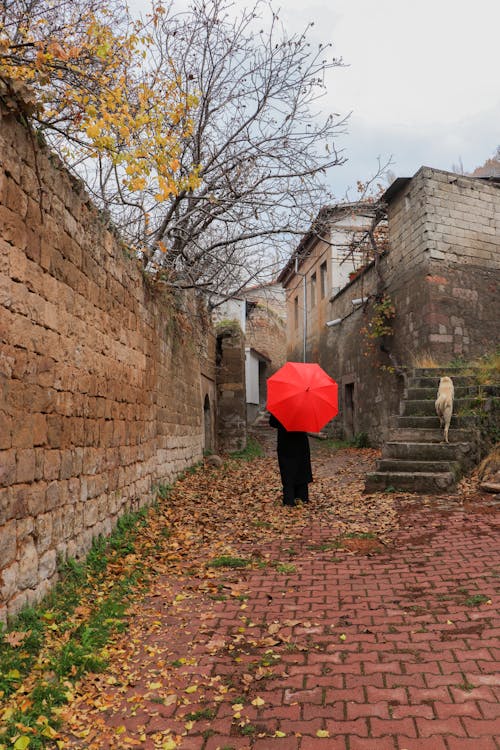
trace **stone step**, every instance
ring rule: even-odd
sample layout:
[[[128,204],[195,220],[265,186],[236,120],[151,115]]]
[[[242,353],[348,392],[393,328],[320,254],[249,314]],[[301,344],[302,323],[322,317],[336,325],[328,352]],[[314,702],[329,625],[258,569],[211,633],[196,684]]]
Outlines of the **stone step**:
[[[436,392],[439,384],[440,376],[435,376],[433,377],[428,376],[424,377],[409,377],[407,380],[407,384],[408,388],[434,388]],[[452,376],[453,383],[455,388],[460,387],[477,386],[477,380],[475,376]]]
[[[264,427],[269,426],[269,412],[260,410],[252,424],[252,427]]]
[[[439,443],[443,442],[443,430],[438,427],[432,429],[428,428],[398,427],[389,429],[387,436],[388,441],[418,442],[423,443],[427,442],[432,443]],[[467,429],[454,429],[450,426],[449,437],[450,443],[461,442],[467,442],[472,439],[475,440],[477,435],[477,431],[471,427]]]
[[[377,472],[390,472],[395,473],[408,472],[416,474],[421,473],[441,473],[452,472],[457,478],[460,474],[460,464],[458,461],[434,460],[407,460],[396,458],[385,458],[377,460]]]
[[[406,398],[410,400],[429,400],[434,403],[437,397],[437,387],[407,387]],[[455,400],[469,397],[473,398],[479,394],[479,387],[476,385],[468,385],[466,386],[455,386],[454,396]]]
[[[434,430],[439,428],[439,420],[436,414],[432,415],[424,416],[413,415],[409,416],[394,415],[390,417],[389,424],[390,428],[413,428],[420,429],[424,428]],[[472,415],[462,416],[452,415],[450,429],[474,429],[479,422],[479,417]]]
[[[418,492],[432,494],[440,494],[454,490],[456,486],[456,479],[452,472],[449,471],[445,472],[434,472],[420,473],[416,474],[412,472],[372,472],[367,474],[365,488],[365,492],[370,492],[381,491],[389,489],[411,492]]]
[[[473,443],[466,442],[452,443],[412,442],[405,442],[389,441],[384,444],[382,451],[382,458],[400,459],[416,461],[457,461],[465,466],[473,463],[475,456],[475,448]]]
[[[403,415],[419,415],[423,416],[428,415],[435,414],[435,405],[434,400],[424,400],[420,399],[416,400],[407,399],[402,402],[403,411]],[[470,408],[473,402],[473,398],[463,398],[459,399],[455,399],[453,409],[455,414],[465,411]]]

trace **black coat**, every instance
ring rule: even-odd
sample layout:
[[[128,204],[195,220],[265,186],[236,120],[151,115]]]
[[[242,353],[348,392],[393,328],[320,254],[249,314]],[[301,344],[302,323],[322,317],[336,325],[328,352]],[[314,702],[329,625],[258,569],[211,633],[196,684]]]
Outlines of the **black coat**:
[[[287,431],[283,425],[271,414],[269,421],[270,426],[278,429],[277,446],[278,461],[283,484],[290,483],[297,485],[311,482],[313,479],[311,466],[309,442],[306,432],[292,431]]]

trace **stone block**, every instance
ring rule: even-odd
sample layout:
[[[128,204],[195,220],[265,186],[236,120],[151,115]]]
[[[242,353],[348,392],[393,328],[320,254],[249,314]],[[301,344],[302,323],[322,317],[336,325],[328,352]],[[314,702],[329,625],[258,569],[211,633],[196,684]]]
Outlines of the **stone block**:
[[[55,415],[47,415],[47,431],[48,443],[51,448],[61,448],[63,426],[62,417]]]
[[[60,483],[57,481],[52,481],[47,485],[46,494],[46,503],[45,503],[47,511],[53,510],[55,508],[60,504]]]
[[[27,605],[28,601],[28,595],[26,591],[19,591],[8,600],[7,613],[8,618],[12,618],[22,609]]]
[[[25,250],[27,243],[27,229],[24,223],[17,213],[10,210],[5,206],[0,206],[0,233],[5,241],[21,250]]]
[[[3,411],[0,411],[0,451],[8,449],[12,447],[12,437],[13,419],[10,415]]]
[[[11,520],[0,527],[0,571],[15,561],[17,550],[16,520]]]
[[[95,526],[97,522],[98,518],[98,500],[94,498],[95,499],[89,499],[85,502],[84,509],[84,524],[87,528]]]
[[[7,450],[2,450],[0,453],[0,486],[8,486],[14,483],[16,476],[16,451],[12,449]]]
[[[39,578],[42,580],[50,579],[56,571],[57,565],[57,559],[56,552],[53,548],[52,550],[48,550],[41,555],[39,561]]]
[[[73,476],[73,453],[70,449],[66,449],[61,452],[61,459],[60,476],[62,480],[68,479]]]
[[[46,445],[48,438],[47,423],[47,419],[45,414],[35,413],[33,416],[33,446],[39,446]]]
[[[24,542],[20,550],[19,557],[19,563],[18,582],[20,590],[34,588],[38,582],[38,569],[39,559],[33,539],[29,536]]]
[[[35,518],[46,511],[46,498],[47,486],[45,482],[37,482],[29,485],[26,495],[26,500],[28,508],[27,511],[29,515]]]
[[[52,543],[53,522],[51,513],[44,513],[36,518],[35,522],[34,535],[37,550],[39,554],[49,549]]]
[[[0,573],[0,600],[7,603],[16,593],[18,589],[19,566],[17,562],[13,562],[12,564],[2,569]]]
[[[44,478],[49,481],[58,479],[60,475],[61,461],[61,452],[58,450],[46,450],[44,456]]]
[[[4,525],[8,521],[16,517],[16,508],[14,495],[11,487],[0,488],[0,526]]]
[[[35,451],[32,449],[21,449],[16,452],[17,463],[16,470],[16,481],[19,483],[32,482],[35,478]]]
[[[17,415],[12,427],[12,447],[23,449],[32,448],[34,444],[33,439],[33,416],[29,413],[23,413]]]
[[[33,533],[34,529],[34,518],[27,516],[17,520],[16,525],[16,535],[18,547],[19,548],[25,540],[31,537]]]

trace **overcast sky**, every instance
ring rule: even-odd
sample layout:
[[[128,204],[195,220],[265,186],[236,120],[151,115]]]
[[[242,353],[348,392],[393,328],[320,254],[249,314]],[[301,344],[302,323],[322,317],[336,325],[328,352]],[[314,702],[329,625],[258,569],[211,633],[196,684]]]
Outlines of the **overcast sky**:
[[[333,44],[333,55],[342,58],[346,67],[333,69],[327,81],[328,93],[321,102],[324,113],[351,114],[345,135],[339,137],[337,142],[348,162],[332,170],[329,180],[336,199],[354,198],[356,181],[366,179],[376,171],[378,156],[384,162],[392,158],[391,170],[398,176],[411,176],[422,165],[449,170],[461,160],[465,171],[471,171],[492,155],[500,141],[500,61],[498,51],[500,32],[500,0],[284,0],[275,3],[284,26],[291,32],[302,30],[309,21],[314,21],[313,41]],[[149,7],[148,0],[129,0],[132,10]],[[245,0],[235,0],[236,7],[253,5]],[[172,0],[173,7],[186,5],[184,0]]]

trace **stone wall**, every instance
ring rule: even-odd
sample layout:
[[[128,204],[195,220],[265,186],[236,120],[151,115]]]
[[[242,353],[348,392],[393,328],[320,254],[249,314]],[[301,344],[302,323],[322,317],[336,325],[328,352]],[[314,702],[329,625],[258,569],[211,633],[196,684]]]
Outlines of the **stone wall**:
[[[500,317],[500,296],[499,281],[500,259],[500,188],[491,182],[423,168],[421,178],[425,185],[427,216],[429,228],[429,273],[427,280],[430,287],[430,303],[426,315],[429,342],[433,344],[433,350],[441,361],[453,356],[472,358],[491,350],[498,341],[498,321]]]
[[[270,376],[286,362],[286,321],[270,307],[263,303],[257,303],[251,310],[246,323],[246,333],[245,337],[247,346],[252,347],[262,354],[269,358],[270,362],[266,372],[266,378]]]
[[[237,322],[219,323],[217,327],[217,353],[216,357],[217,369],[217,379],[218,421],[217,444],[218,450],[222,452],[231,452],[245,449],[247,437],[246,422],[245,340],[245,336]]]
[[[166,290],[148,284],[135,262],[102,222],[99,214],[80,187],[47,151],[35,149],[24,128],[11,115],[1,112],[0,147],[0,620],[41,597],[55,580],[57,556],[83,556],[95,535],[109,533],[121,513],[150,502],[154,484],[168,482],[203,455],[204,425],[201,380],[204,372],[204,390],[215,398],[214,375],[209,348],[203,353],[196,342],[207,339],[200,327],[203,314],[189,298],[172,299]]]

